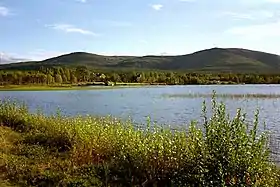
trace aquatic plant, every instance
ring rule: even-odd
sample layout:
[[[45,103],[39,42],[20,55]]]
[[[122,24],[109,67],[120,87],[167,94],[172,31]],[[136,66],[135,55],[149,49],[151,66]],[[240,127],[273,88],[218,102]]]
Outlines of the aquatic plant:
[[[256,93],[252,93],[236,94],[226,93],[224,94],[216,94],[216,98],[220,98],[235,99],[245,99],[254,98],[259,99],[257,98],[264,99],[276,99],[280,98],[280,94],[274,94]],[[187,93],[185,94],[164,94],[163,97],[172,98],[211,98],[213,94],[209,93]]]

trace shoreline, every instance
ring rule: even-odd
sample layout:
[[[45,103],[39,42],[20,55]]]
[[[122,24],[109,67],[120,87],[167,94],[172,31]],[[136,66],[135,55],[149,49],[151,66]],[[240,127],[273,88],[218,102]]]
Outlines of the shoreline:
[[[106,86],[104,85],[14,85],[4,86],[0,86],[0,91],[54,91],[73,90],[82,90],[109,89],[129,88],[144,87],[150,86],[154,86],[155,85],[139,84],[127,84],[125,85]]]
[[[74,90],[92,90],[111,89],[132,88],[148,87],[167,86],[222,86],[251,85],[279,85],[277,84],[198,84],[178,85],[158,84],[137,83],[117,83],[116,85],[88,84],[81,85],[77,84],[73,85],[69,84],[57,85],[10,85],[0,86],[0,91],[53,91]]]

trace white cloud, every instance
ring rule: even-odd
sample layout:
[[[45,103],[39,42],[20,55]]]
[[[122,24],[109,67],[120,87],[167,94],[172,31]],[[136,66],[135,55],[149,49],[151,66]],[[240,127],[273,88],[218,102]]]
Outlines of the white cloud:
[[[10,14],[10,10],[6,7],[2,6],[0,6],[0,16],[8,16]]]
[[[93,24],[102,26],[107,27],[129,27],[133,26],[133,23],[125,20],[117,20],[101,19],[94,19],[96,20],[92,20],[92,22]]]
[[[37,61],[46,60],[46,59],[55,57],[72,52],[73,51],[53,51],[42,49],[35,49],[28,52],[22,53],[24,54],[10,53],[2,53],[7,57],[5,58],[9,57],[10,61],[9,63],[13,62],[26,61]],[[10,60],[12,59],[13,61]]]
[[[276,21],[278,22],[274,22],[262,24],[253,25],[236,27],[229,29],[225,32],[227,33],[235,35],[241,36],[252,39],[261,39],[269,37],[280,37],[280,21]]]
[[[132,23],[131,22],[123,21],[112,21],[108,20],[107,23],[109,25],[115,27],[128,27],[132,26]],[[105,22],[106,24],[106,21]]]
[[[18,54],[12,53],[8,53],[0,52],[0,64],[5,64],[14,63],[18,62],[29,61],[30,59],[20,57]]]
[[[234,19],[241,20],[239,19],[256,20],[261,20],[270,19],[276,16],[276,12],[270,11],[260,10],[262,11],[247,11],[246,13],[240,12],[233,12],[229,11],[225,12],[222,13],[221,16],[225,16],[230,17]]]
[[[234,19],[249,19],[251,20],[255,18],[250,14],[246,13],[231,12],[224,12],[223,11],[222,16],[226,16],[231,17]]]
[[[276,3],[280,3],[280,0],[262,0],[265,2]]]
[[[239,2],[246,4],[259,4],[274,3],[272,4],[276,3],[280,3],[280,0],[239,0]]]
[[[86,3],[88,1],[86,0],[75,0],[82,3]]]
[[[46,26],[56,30],[60,30],[65,32],[68,33],[77,33],[85,35],[97,35],[97,34],[91,31],[76,27],[76,26],[68,24],[54,24],[52,25],[46,25]]]
[[[141,39],[140,38],[139,43],[144,44],[148,44],[148,41],[143,39]]]
[[[27,52],[27,56],[29,59],[36,60],[44,60],[50,58],[59,56],[70,52],[53,51],[49,51],[44,49],[37,49],[33,51],[32,51],[28,53]]]
[[[161,10],[163,7],[163,5],[161,4],[155,4],[151,5],[152,8],[157,11]]]
[[[185,2],[195,2],[197,0],[180,0],[178,1]]]

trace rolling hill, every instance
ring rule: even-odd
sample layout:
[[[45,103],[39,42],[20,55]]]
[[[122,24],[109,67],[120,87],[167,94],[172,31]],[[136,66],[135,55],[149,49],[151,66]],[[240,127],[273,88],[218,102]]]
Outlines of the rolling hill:
[[[185,55],[171,56],[144,56],[140,57],[134,56],[106,56],[88,53],[80,52],[71,53],[41,61],[34,61],[0,65],[0,69],[38,69],[43,66],[45,67],[62,66],[73,67],[82,66],[86,66],[90,68],[121,69],[145,69],[162,70],[185,71],[203,71],[216,72],[218,71],[229,72],[280,72],[280,56],[274,54],[238,48],[212,48]]]

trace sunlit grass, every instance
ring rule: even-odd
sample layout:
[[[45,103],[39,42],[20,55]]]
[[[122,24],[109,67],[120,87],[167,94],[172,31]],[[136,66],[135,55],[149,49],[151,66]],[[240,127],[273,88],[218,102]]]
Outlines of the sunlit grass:
[[[16,134],[20,134],[20,138],[13,138],[7,133],[3,134],[2,139],[5,145],[13,145],[6,148],[3,159],[5,178],[24,186],[55,186],[59,184],[63,186],[147,186],[151,185],[162,186],[279,186],[279,179],[276,168],[270,160],[268,137],[268,132],[264,131],[258,135],[258,112],[255,116],[255,122],[249,125],[245,121],[245,115],[239,110],[234,118],[230,119],[226,111],[226,107],[223,103],[219,103],[213,98],[212,103],[211,118],[207,118],[207,110],[204,102],[202,112],[205,121],[201,124],[192,121],[188,129],[171,130],[167,128],[155,126],[148,122],[145,128],[138,129],[129,121],[122,121],[109,117],[94,117],[88,116],[64,117],[59,114],[52,116],[46,116],[40,113],[34,114],[29,113],[25,105],[8,101],[0,101],[0,124],[13,130]],[[0,127],[1,132],[6,128]]]
[[[0,91],[50,91],[77,90],[94,90],[111,89],[130,88],[141,87],[146,86],[148,85],[142,84],[128,84],[124,83],[119,85],[113,86],[104,86],[100,85],[90,86],[81,86],[68,84],[58,85],[14,85],[0,86]]]

